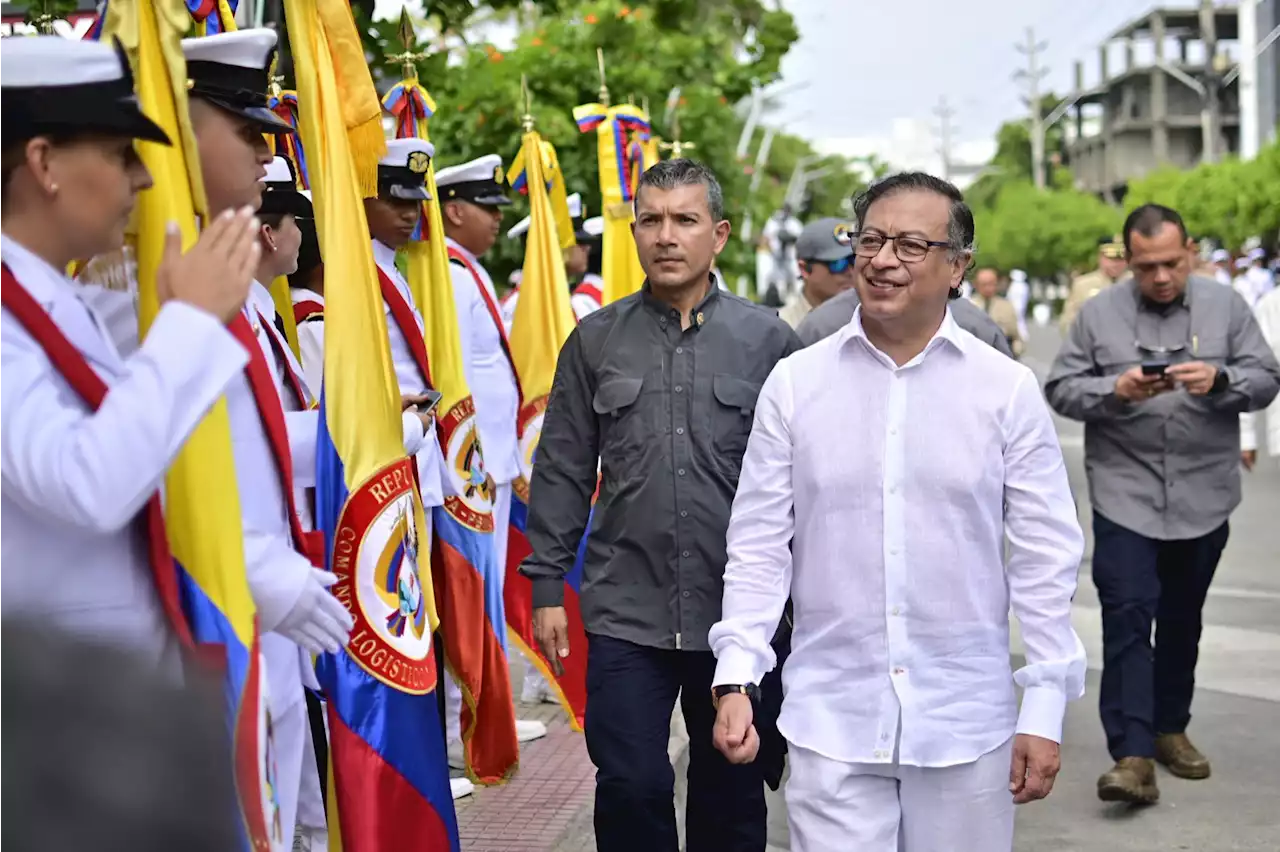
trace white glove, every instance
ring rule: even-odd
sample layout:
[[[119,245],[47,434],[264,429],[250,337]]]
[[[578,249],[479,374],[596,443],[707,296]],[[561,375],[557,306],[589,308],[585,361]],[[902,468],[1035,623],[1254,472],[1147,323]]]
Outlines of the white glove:
[[[275,630],[312,654],[337,652],[345,646],[354,623],[353,618],[337,598],[328,591],[328,587],[336,583],[337,577],[332,573],[312,568],[310,580],[294,605]]]

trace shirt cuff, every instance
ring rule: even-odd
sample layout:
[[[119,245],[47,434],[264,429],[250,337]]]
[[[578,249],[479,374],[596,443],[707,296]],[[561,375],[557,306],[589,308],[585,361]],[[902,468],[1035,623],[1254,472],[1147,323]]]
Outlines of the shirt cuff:
[[[425,442],[425,430],[422,421],[414,411],[408,409],[402,413],[402,425],[404,446],[406,454],[411,457],[417,455]]]
[[[717,656],[717,664],[713,678],[712,687],[723,685],[732,685],[759,684],[762,678],[756,674],[756,667],[753,654],[734,643],[720,650]]]
[[[532,607],[535,609],[547,607],[562,607],[564,603],[564,579],[540,578],[532,580]]]
[[[1062,739],[1062,730],[1067,701],[1065,693],[1058,687],[1042,685],[1029,687],[1024,690],[1016,732],[1020,734],[1029,734],[1060,743]]]

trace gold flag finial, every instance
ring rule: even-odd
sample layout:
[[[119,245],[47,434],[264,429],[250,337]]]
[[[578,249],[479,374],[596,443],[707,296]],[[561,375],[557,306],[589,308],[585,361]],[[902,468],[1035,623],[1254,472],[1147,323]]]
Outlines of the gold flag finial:
[[[673,111],[671,127],[672,141],[659,143],[659,148],[663,150],[669,150],[673,158],[678,159],[683,157],[686,151],[696,148],[696,143],[681,140],[679,117],[678,109]]]
[[[526,75],[521,74],[521,88],[523,113],[521,117],[521,121],[523,128],[526,133],[534,131],[534,118],[531,112],[531,97]]]
[[[279,52],[274,52],[268,73],[269,89],[268,93],[272,97],[279,99],[282,94],[282,85],[285,80],[285,76],[277,74],[279,62]]]
[[[602,48],[597,48],[597,59],[600,82],[599,97],[600,103],[606,107],[610,105],[610,98],[606,82],[605,63],[604,56]]]
[[[386,55],[386,60],[390,63],[397,63],[401,65],[404,78],[410,80],[417,80],[416,62],[430,55],[425,52],[416,52],[412,49],[418,43],[412,20],[406,6],[402,8],[400,19],[397,28],[397,36],[403,48],[403,52]]]
[[[34,27],[43,35],[55,35],[54,22],[60,19],[51,10],[51,0],[41,0],[39,12],[35,8],[35,4],[29,4],[26,19],[28,24]]]
[[[647,119],[651,117],[649,99],[647,95],[643,95],[641,101],[642,109]]]

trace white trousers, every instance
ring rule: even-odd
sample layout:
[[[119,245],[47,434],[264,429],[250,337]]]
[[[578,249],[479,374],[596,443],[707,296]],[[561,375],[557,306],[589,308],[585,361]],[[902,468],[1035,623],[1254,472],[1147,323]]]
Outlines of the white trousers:
[[[499,566],[500,582],[505,585],[511,504],[513,489],[510,483],[497,485],[494,510],[495,532],[495,547]],[[523,692],[528,693],[545,691],[547,687],[545,680],[533,665],[527,664],[524,679]]]
[[[939,768],[925,768],[892,764],[851,764],[834,760],[793,744],[788,745],[790,777],[785,790],[792,852],[1012,852],[1015,807],[1008,789],[1012,739],[971,763]]]

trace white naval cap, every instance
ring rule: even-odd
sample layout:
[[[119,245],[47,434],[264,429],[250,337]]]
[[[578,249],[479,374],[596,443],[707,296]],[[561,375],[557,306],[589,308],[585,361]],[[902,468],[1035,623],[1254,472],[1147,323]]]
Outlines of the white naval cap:
[[[604,221],[602,216],[596,216],[588,219],[583,222],[582,231],[592,237],[600,237],[603,233],[603,225]]]
[[[581,218],[583,210],[583,206],[580,193],[574,193],[566,197],[569,215],[575,222],[575,227]],[[530,217],[526,217],[509,229],[506,235],[509,239],[514,239],[525,234],[530,226]]]
[[[314,211],[309,192],[305,193],[297,190],[296,175],[292,161],[281,155],[276,155],[266,168],[266,174],[261,180],[265,185],[259,213],[265,215],[280,215],[289,214],[297,218],[314,218]]]
[[[1228,262],[1232,259],[1230,253],[1224,249],[1215,249],[1211,255],[1211,262],[1218,263]]]
[[[4,117],[1,134],[5,145],[49,132],[100,134],[142,139],[166,144],[170,142],[164,131],[142,113],[137,104],[130,65],[118,46],[94,41],[77,41],[55,36],[31,36],[5,39],[0,55],[0,87],[3,91]]]
[[[191,94],[252,121],[264,132],[278,134],[294,132],[294,128],[268,108],[268,71],[276,50],[277,36],[275,31],[267,28],[255,28],[181,40],[181,47],[187,63],[188,86]]]
[[[436,174],[436,185],[441,197],[440,201],[461,200],[484,206],[504,206],[512,203],[505,193],[506,184],[501,157],[496,154],[488,154],[462,164],[439,170]]]
[[[431,198],[425,187],[426,175],[435,150],[431,143],[417,138],[398,138],[387,141],[387,154],[378,161],[378,194],[401,200],[423,201]]]

